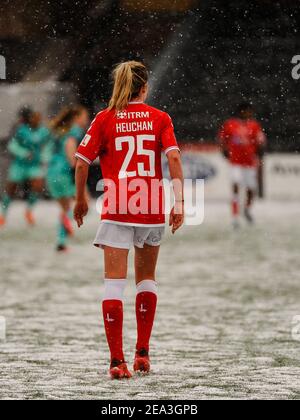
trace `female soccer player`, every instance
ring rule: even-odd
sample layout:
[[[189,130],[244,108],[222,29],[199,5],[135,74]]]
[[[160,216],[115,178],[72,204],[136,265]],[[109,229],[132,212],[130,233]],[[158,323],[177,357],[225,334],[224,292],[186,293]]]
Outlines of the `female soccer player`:
[[[9,152],[14,157],[9,169],[8,180],[5,192],[2,199],[2,210],[0,216],[0,227],[5,224],[8,211],[12,200],[16,192],[18,185],[28,183],[30,188],[27,200],[27,207],[25,215],[26,220],[29,225],[34,225],[35,222],[32,210],[34,206],[37,202],[43,188],[45,175],[43,167],[43,152],[49,140],[49,131],[41,122],[41,113],[35,112],[28,108],[25,108],[20,111],[20,123],[16,131],[14,136],[9,143],[8,148]]]
[[[248,223],[253,224],[254,220],[251,211],[258,185],[258,165],[263,156],[266,145],[266,137],[261,126],[254,118],[254,107],[249,103],[243,103],[238,108],[236,112],[235,117],[228,120],[223,124],[218,136],[223,154],[230,164],[231,171],[233,199],[232,200],[232,208],[233,224],[234,228],[239,228],[240,204],[240,192],[243,187],[246,188],[246,200],[244,210],[244,215]]]
[[[60,217],[58,226],[57,249],[58,252],[63,252],[67,250],[67,238],[73,234],[73,229],[71,221],[71,211],[72,201],[75,195],[75,186],[73,173],[76,161],[75,155],[78,145],[82,139],[86,128],[88,124],[88,114],[85,108],[81,107],[70,107],[63,109],[59,115],[53,120],[51,125],[52,137],[52,144],[51,157],[49,163],[47,178],[48,189],[53,199],[57,200],[62,210]]]
[[[157,286],[155,274],[161,240],[164,232],[165,220],[163,205],[161,152],[165,151],[169,164],[171,177],[174,181],[175,205],[171,213],[169,222],[173,232],[180,228],[184,221],[183,208],[183,176],[180,155],[171,119],[166,113],[145,104],[148,91],[148,74],[144,65],[138,62],[130,61],[118,65],[114,71],[114,88],[109,107],[97,115],[81,144],[77,152],[76,181],[77,192],[74,216],[79,228],[88,211],[88,205],[85,199],[85,189],[89,166],[99,155],[106,190],[101,223],[94,244],[104,249],[105,271],[105,288],[102,306],[106,334],[111,356],[110,374],[113,379],[131,378],[124,356],[122,336],[123,314],[123,296],[127,275],[127,263],[129,250],[134,244],[135,250],[135,272],[137,292],[136,301],[137,337],[134,371],[149,372],[150,368],[149,353],[149,344],[157,303]]]

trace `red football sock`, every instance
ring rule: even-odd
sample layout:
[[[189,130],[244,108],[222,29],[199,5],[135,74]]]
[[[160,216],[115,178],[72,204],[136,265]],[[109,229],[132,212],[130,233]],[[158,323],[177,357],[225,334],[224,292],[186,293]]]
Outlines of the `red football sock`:
[[[137,329],[137,343],[136,348],[138,351],[142,349],[149,351],[149,343],[154,321],[157,303],[157,296],[155,292],[146,290],[147,289],[147,282],[149,286],[148,289],[156,290],[156,284],[154,281],[150,281],[146,280],[146,281],[142,282],[140,290],[144,290],[139,292],[139,284],[138,287],[138,293],[136,297],[136,307]]]
[[[238,217],[240,212],[240,208],[239,199],[238,195],[236,195],[233,197],[232,204],[232,213],[234,217]]]
[[[102,303],[103,316],[107,340],[109,347],[111,355],[111,360],[115,359],[120,360],[124,360],[123,347],[123,336],[122,338],[123,330],[123,302],[120,300],[104,300]]]

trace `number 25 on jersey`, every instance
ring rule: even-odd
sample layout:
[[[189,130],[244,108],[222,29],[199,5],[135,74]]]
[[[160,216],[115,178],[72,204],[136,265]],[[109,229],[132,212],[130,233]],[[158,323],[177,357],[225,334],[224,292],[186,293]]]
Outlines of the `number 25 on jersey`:
[[[145,141],[151,141],[155,142],[155,135],[142,134],[144,135],[139,135],[135,138],[134,136],[128,136],[118,137],[115,139],[116,151],[123,151],[125,143],[127,145],[128,151],[124,159],[119,175],[119,179],[137,177],[137,176],[144,177],[155,177],[155,151],[153,150],[147,149],[143,146]],[[145,170],[145,164],[142,162],[138,162],[138,156],[147,156],[149,159],[149,166],[150,170]],[[136,170],[132,171],[128,171],[128,168],[131,163],[133,158],[137,163]]]

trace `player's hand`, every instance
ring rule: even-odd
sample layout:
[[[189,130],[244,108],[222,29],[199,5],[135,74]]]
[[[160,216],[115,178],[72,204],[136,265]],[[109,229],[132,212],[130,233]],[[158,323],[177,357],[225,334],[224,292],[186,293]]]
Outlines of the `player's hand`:
[[[89,209],[88,206],[86,199],[85,199],[81,201],[76,201],[74,211],[74,218],[78,226],[79,229],[83,224],[84,217],[87,215]]]
[[[172,226],[172,232],[174,235],[176,231],[183,225],[184,221],[184,202],[176,202],[170,214],[169,222],[169,226]]]

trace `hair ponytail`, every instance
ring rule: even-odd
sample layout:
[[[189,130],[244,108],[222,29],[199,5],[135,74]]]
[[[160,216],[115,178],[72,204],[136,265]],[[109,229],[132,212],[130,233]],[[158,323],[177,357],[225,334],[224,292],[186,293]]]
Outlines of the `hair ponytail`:
[[[59,135],[63,135],[70,130],[71,127],[73,123],[75,117],[81,113],[83,109],[83,107],[77,106],[71,106],[69,107],[64,107],[56,117],[51,121],[50,126],[50,127],[55,134]]]
[[[130,100],[138,96],[142,87],[148,82],[148,75],[146,67],[142,63],[134,61],[128,61],[117,65],[113,72],[114,86],[112,96],[109,103],[109,110],[115,109],[118,111],[122,110],[126,108]]]

